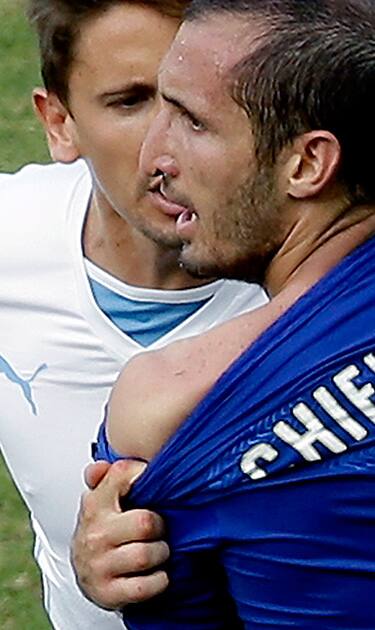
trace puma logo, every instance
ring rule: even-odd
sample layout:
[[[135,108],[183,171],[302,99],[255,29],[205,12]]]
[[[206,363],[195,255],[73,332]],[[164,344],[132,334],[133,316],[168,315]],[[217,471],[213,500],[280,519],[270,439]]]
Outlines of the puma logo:
[[[41,371],[47,368],[47,364],[44,363],[37,368],[30,378],[26,379],[22,378],[12,367],[6,359],[0,355],[0,373],[4,373],[7,378],[12,382],[20,386],[22,390],[24,396],[27,401],[31,407],[32,413],[37,416],[37,409],[33,399],[32,394],[31,383]]]

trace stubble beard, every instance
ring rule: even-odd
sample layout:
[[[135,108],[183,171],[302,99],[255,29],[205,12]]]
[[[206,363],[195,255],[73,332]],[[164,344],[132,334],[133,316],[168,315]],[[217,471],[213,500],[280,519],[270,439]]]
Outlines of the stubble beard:
[[[217,277],[263,284],[266,270],[273,255],[277,249],[280,239],[282,223],[281,205],[277,194],[273,166],[257,167],[256,173],[250,176],[227,203],[214,213],[212,220],[212,237],[203,238],[201,243],[184,244],[180,257],[181,264],[191,276],[200,278]]]
[[[181,250],[182,244],[181,240],[178,238],[177,234],[163,232],[162,230],[153,229],[144,224],[140,229],[143,235],[154,243],[162,249],[169,250],[175,250],[177,254]]]

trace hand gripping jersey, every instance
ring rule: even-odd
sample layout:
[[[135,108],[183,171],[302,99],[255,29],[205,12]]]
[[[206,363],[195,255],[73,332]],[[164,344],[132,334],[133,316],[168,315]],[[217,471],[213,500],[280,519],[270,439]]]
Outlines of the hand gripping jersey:
[[[212,390],[159,453],[136,484],[128,501],[133,506],[149,507],[165,516],[172,553],[169,569],[171,585],[166,594],[143,605],[127,608],[123,616],[130,629],[245,629],[352,630],[374,630],[375,626],[375,297],[375,238],[355,250],[285,313],[223,375]]]
[[[79,592],[69,561],[69,547],[75,524],[80,495],[84,488],[82,472],[90,457],[89,445],[97,431],[98,418],[120,370],[129,358],[144,348],[114,325],[101,311],[94,300],[86,272],[82,246],[82,231],[92,190],[91,178],[84,162],[71,165],[28,166],[16,174],[0,176],[0,398],[0,445],[14,479],[30,511],[35,535],[35,554],[43,576],[45,604],[55,630],[114,630],[124,628],[120,618],[89,603]],[[212,296],[204,306],[147,348],[154,349],[174,340],[194,334],[261,303],[264,299],[257,287],[248,288],[243,284],[218,281],[214,287]],[[123,284],[123,292],[133,298],[171,303],[196,299],[206,289],[178,291],[152,291]]]

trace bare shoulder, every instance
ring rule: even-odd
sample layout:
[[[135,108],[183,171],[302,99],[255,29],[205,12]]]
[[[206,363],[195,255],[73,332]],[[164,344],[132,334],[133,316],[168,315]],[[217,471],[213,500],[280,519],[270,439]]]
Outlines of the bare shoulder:
[[[277,307],[268,304],[252,312],[238,317],[199,336],[176,342],[158,351],[145,352],[133,358],[123,370],[113,390],[109,406],[108,435],[112,446],[121,454],[151,459],[213,386],[222,373],[279,314]]]
[[[202,380],[189,378],[195,372],[186,360],[195,354],[196,344],[181,341],[161,350],[143,353],[133,358],[122,371],[113,389],[109,405],[107,424],[107,432],[110,443],[117,452],[123,455],[152,459],[189,413],[205,394]]]

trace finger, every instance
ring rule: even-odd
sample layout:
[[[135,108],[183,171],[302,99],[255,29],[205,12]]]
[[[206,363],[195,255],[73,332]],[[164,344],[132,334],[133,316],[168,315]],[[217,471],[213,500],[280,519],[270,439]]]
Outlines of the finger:
[[[130,510],[123,513],[107,513],[105,520],[101,517],[100,527],[94,527],[89,531],[86,527],[85,540],[85,545],[90,544],[90,548],[105,549],[112,549],[128,543],[139,542],[149,542],[161,540],[165,533],[165,529],[163,519],[157,514],[147,510]],[[96,519],[96,515],[95,506],[90,506],[87,510],[87,503],[83,506],[86,517],[86,523],[91,519],[95,525]],[[90,537],[90,541],[86,540]]]
[[[130,604],[142,602],[162,593],[167,587],[169,582],[168,577],[165,571],[158,571],[147,576],[123,577],[112,581],[111,588],[111,598],[115,607],[119,608]]]
[[[86,484],[90,489],[94,489],[104,477],[111,465],[110,463],[100,460],[87,466],[84,472],[84,479]]]
[[[96,502],[99,509],[108,509],[120,512],[120,498],[126,495],[137,478],[143,473],[147,466],[146,464],[132,460],[119,460],[111,465],[103,478],[99,483],[94,490],[91,491],[92,496],[92,500]]]
[[[116,519],[116,526],[118,523],[121,528],[126,541],[131,542],[156,541],[161,539],[165,534],[165,525],[164,521],[160,515],[149,510],[143,509],[134,509],[123,513]]]
[[[121,576],[134,576],[142,574],[144,572],[154,571],[168,560],[170,553],[169,547],[166,542],[162,541],[155,542],[129,543],[112,550],[106,554],[105,561],[100,568],[102,573],[116,577]]]

